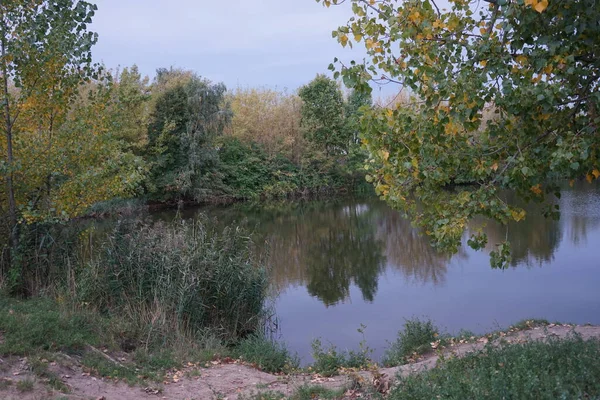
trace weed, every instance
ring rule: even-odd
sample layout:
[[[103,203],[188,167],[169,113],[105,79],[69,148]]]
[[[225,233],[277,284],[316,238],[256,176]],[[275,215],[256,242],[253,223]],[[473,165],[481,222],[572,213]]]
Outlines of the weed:
[[[389,400],[450,398],[461,399],[494,399],[499,398],[526,399],[595,398],[600,397],[600,341],[596,339],[585,341],[575,335],[567,339],[550,339],[546,342],[533,342],[500,346],[487,346],[482,352],[469,354],[462,358],[453,358],[443,362],[437,367],[429,371],[403,378],[394,387],[389,396]]]
[[[14,383],[10,380],[5,378],[0,378],[0,390],[4,390],[11,386]]]
[[[135,384],[140,382],[147,378],[154,378],[153,380],[157,381],[161,378],[153,374],[150,376],[142,371],[137,371],[133,368],[123,365],[116,364],[98,354],[92,353],[86,353],[82,359],[81,364],[95,374],[104,377],[122,380],[130,384]]]
[[[39,358],[35,358],[30,361],[30,365],[31,369],[34,374],[45,382],[52,388],[61,392],[66,393],[70,392],[69,387],[54,373],[48,369],[48,365],[46,361],[43,361]]]
[[[256,364],[262,370],[268,372],[288,372],[299,367],[299,358],[295,355],[291,355],[285,346],[267,338],[262,335],[252,335],[238,343],[233,353],[247,362]]]
[[[549,321],[545,319],[526,319],[520,321],[510,327],[519,330],[523,330],[530,329],[536,327],[544,326],[549,325]]]
[[[34,381],[30,379],[25,379],[17,382],[16,385],[17,390],[21,392],[29,392],[33,391],[34,387]]]
[[[345,393],[345,389],[341,389],[335,390],[328,389],[321,386],[309,385],[304,385],[297,389],[295,393],[290,397],[290,400],[310,400],[317,399],[328,400],[341,399]]]
[[[396,340],[385,353],[383,359],[383,364],[387,366],[395,366],[403,364],[412,356],[415,354],[419,355],[431,350],[431,343],[437,340],[439,336],[439,329],[435,326],[431,320],[426,320],[422,321],[416,317],[412,319],[406,320],[403,331],[400,331]]]

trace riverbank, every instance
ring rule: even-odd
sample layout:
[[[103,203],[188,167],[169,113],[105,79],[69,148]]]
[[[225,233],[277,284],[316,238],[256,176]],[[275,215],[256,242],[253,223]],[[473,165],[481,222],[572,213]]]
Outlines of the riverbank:
[[[153,399],[290,399],[418,398],[427,399],[446,394],[451,398],[495,398],[501,391],[511,398],[556,398],[562,395],[571,398],[600,396],[600,327],[550,323],[543,321],[525,321],[505,330],[478,336],[449,337],[422,323],[417,326],[406,325],[398,338],[405,345],[402,361],[390,368],[367,359],[363,365],[336,364],[331,360],[356,360],[369,353],[344,353],[332,348],[321,351],[321,356],[330,361],[330,370],[324,370],[322,358],[308,368],[300,369],[293,365],[293,357],[278,345],[251,343],[245,347],[192,347],[178,351],[146,352],[142,349],[125,351],[115,341],[118,337],[118,328],[112,327],[112,339],[99,318],[78,312],[68,314],[59,304],[42,306],[34,300],[20,301],[2,299],[4,316],[0,320],[0,397],[7,399]]]

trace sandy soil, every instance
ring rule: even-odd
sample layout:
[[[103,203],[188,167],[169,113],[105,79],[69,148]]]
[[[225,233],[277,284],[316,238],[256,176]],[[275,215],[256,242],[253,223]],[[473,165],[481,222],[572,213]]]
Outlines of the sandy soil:
[[[375,371],[346,372],[339,376],[331,378],[324,378],[317,375],[304,374],[281,376],[265,373],[237,362],[219,363],[208,368],[191,367],[169,376],[169,380],[160,385],[147,387],[129,386],[124,383],[95,377],[85,372],[75,359],[64,355],[48,365],[49,369],[60,377],[64,384],[70,388],[70,393],[66,394],[54,391],[32,373],[27,358],[0,359],[0,398],[9,400],[71,399],[118,400],[161,399],[236,399],[267,391],[278,391],[288,395],[304,384],[319,385],[332,389],[357,387],[361,385],[374,387],[381,392],[387,391],[396,377],[420,372],[435,366],[439,357],[435,351],[409,364],[392,368],[382,368]],[[514,343],[535,340],[544,340],[551,336],[564,338],[574,330],[585,339],[600,338],[600,326],[551,325],[544,327],[538,327],[521,331],[511,331],[498,334],[494,337],[481,337],[465,343],[457,342],[441,351],[446,356],[452,354],[460,357],[470,352],[480,351],[490,339],[494,343],[510,342]],[[33,390],[22,392],[17,389],[17,382],[29,380],[34,382]],[[348,389],[346,398],[355,398],[360,392]]]

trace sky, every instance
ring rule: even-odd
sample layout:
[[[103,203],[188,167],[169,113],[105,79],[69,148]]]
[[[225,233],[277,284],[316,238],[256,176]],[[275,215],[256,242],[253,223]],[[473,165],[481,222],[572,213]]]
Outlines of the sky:
[[[137,64],[143,74],[153,77],[157,68],[171,66],[194,70],[200,75],[216,82],[224,82],[229,88],[257,86],[294,90],[313,79],[317,73],[328,73],[327,68],[335,57],[348,61],[352,59],[362,60],[364,54],[359,50],[343,49],[331,35],[331,31],[346,23],[351,16],[349,3],[327,9],[314,0],[96,0],[98,8],[91,29],[100,35],[93,53],[96,62],[102,62],[110,69]]]

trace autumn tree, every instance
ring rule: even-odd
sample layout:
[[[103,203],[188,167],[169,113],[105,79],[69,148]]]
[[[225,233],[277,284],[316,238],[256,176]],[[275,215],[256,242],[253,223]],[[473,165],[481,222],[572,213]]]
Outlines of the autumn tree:
[[[270,89],[258,88],[239,88],[227,96],[227,100],[230,105],[233,116],[230,124],[225,131],[225,135],[237,138],[247,143],[254,142],[259,143],[270,157],[280,154],[298,162],[304,149],[304,143],[301,126],[301,115],[302,101],[297,95]]]
[[[16,290],[23,290],[25,265],[18,252],[24,251],[19,244],[20,228],[28,224],[51,223],[68,219],[82,214],[95,202],[132,194],[144,171],[139,159],[126,152],[114,133],[114,126],[108,111],[111,106],[113,85],[109,75],[102,73],[100,66],[92,64],[91,49],[98,37],[87,29],[97,8],[91,3],[77,0],[35,1],[16,0],[0,3],[0,31],[2,88],[0,92],[3,100],[2,116],[3,120],[0,148],[5,156],[0,167],[4,189],[0,203],[1,210],[6,205],[10,273],[11,282]]]
[[[342,154],[347,151],[350,140],[349,132],[345,129],[344,106],[344,101],[342,93],[337,83],[333,80],[324,75],[318,75],[315,79],[299,89],[298,94],[303,101],[302,110],[302,123],[306,130],[306,134],[308,139],[323,150],[327,155]]]
[[[478,214],[505,223],[524,219],[527,215],[523,208],[508,203],[501,195],[502,188],[512,190],[522,199],[543,202],[549,196],[560,196],[560,182],[584,177],[591,182],[599,177],[600,37],[600,8],[595,0],[558,1],[552,0],[490,0],[486,3],[474,3],[464,0],[450,0],[450,9],[441,9],[434,0],[351,0],[353,19],[333,33],[342,46],[363,46],[367,54],[365,62],[337,63],[332,68],[348,87],[369,92],[371,82],[396,83],[412,96],[409,104],[391,108],[376,108],[366,113],[361,123],[363,142],[371,154],[369,179],[375,184],[377,192],[392,205],[407,212],[432,238],[435,245],[445,250],[456,251],[468,221]],[[510,248],[508,242],[499,242],[490,259],[494,267],[504,267],[510,262]],[[473,248],[482,248],[488,240],[483,233],[474,233],[468,242]],[[545,216],[558,218],[558,208],[550,205],[544,211]],[[318,0],[327,6],[344,1]],[[492,110],[493,118],[482,118]]]
[[[14,251],[18,246],[18,226],[19,210],[15,186],[19,172],[19,161],[15,153],[15,142],[19,140],[16,125],[19,121],[19,117],[29,111],[30,121],[38,125],[36,128],[44,130],[48,147],[52,142],[52,133],[58,121],[64,116],[63,107],[73,95],[73,87],[86,75],[91,72],[91,46],[96,42],[96,35],[86,30],[86,24],[90,23],[96,7],[84,1],[62,0],[53,2],[16,0],[0,4],[0,71],[2,75],[3,127],[3,138],[2,149],[5,156],[2,168],[2,176],[5,184],[8,209],[9,248],[12,252],[9,261],[14,257]],[[52,176],[48,173],[46,181],[47,188],[51,185]]]

